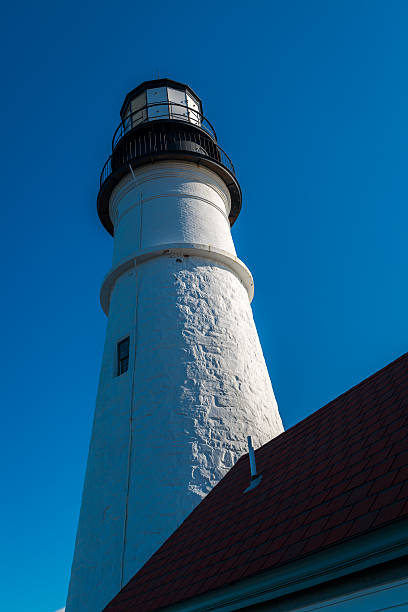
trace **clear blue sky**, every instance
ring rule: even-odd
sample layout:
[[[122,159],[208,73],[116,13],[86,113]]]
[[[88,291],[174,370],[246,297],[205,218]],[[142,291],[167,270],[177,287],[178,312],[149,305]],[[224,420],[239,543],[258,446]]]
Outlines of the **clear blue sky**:
[[[95,210],[100,170],[105,161],[125,93],[143,80],[166,76],[190,84],[203,99],[205,113],[216,127],[221,145],[234,161],[243,191],[243,211],[232,232],[239,254],[255,277],[254,314],[285,426],[290,426],[408,350],[407,284],[408,40],[408,4],[403,0],[209,1],[205,3],[72,1],[23,2],[3,7],[0,42],[2,62],[1,81],[2,254],[1,455],[3,500],[0,506],[2,534],[0,609],[9,612],[51,612],[64,606],[71,562],[106,323],[98,301],[101,280],[110,266],[112,240],[99,223]]]

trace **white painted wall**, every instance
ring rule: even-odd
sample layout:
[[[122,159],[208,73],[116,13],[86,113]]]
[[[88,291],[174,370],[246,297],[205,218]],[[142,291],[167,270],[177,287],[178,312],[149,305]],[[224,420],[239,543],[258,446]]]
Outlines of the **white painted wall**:
[[[110,215],[115,227],[113,267],[136,251],[148,248],[152,249],[163,244],[172,243],[193,243],[206,244],[236,254],[230,231],[228,219],[231,205],[229,192],[222,180],[213,172],[196,164],[176,162],[158,162],[135,170],[135,179],[129,173],[116,188],[112,196],[110,206]]]
[[[173,531],[246,450],[246,435],[252,435],[255,447],[264,443],[282,431],[282,425],[254,323],[248,295],[248,271],[236,257],[227,218],[230,204],[227,188],[216,174],[193,163],[161,162],[137,169],[134,179],[130,174],[116,189],[111,199],[111,216],[115,226],[113,269],[104,284],[105,299],[109,313],[104,353],[67,606],[67,612],[99,612]],[[128,372],[116,377],[116,343],[128,334],[130,338],[130,360]]]
[[[364,589],[342,596],[317,602],[309,606],[293,608],[298,612],[311,612],[315,611],[336,612],[350,612],[354,610],[360,612],[384,612],[387,610],[393,610],[396,612],[408,611],[408,579],[403,579],[378,585],[368,589]],[[272,604],[270,610],[276,610],[276,606]]]

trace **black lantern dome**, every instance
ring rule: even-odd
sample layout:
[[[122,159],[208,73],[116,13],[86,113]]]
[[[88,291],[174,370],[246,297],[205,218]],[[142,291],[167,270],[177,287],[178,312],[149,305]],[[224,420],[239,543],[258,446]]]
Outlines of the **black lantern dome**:
[[[105,228],[113,235],[113,225],[109,216],[109,199],[114,188],[125,175],[138,166],[160,160],[180,160],[193,161],[214,171],[225,181],[231,196],[231,209],[229,219],[232,226],[239,214],[242,200],[240,187],[236,179],[233,164],[227,155],[218,145],[215,130],[203,114],[201,100],[190,87],[167,78],[144,82],[126,95],[120,114],[121,122],[114,134],[112,141],[112,153],[102,170],[97,204],[99,217]]]

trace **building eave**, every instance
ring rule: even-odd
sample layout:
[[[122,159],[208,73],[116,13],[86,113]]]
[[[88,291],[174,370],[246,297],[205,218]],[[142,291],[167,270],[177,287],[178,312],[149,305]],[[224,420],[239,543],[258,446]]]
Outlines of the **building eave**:
[[[404,519],[320,552],[272,570],[244,579],[229,586],[209,592],[203,595],[160,609],[164,612],[206,612],[211,611],[224,612],[237,610],[275,600],[325,583],[329,581],[350,576],[354,573],[392,561],[408,554],[408,520]]]

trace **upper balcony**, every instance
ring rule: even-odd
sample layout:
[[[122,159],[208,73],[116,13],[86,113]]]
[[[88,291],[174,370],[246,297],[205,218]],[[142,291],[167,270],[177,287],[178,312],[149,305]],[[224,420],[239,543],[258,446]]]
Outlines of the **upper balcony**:
[[[161,79],[143,83],[127,95],[121,110],[121,122],[113,135],[112,144],[112,153],[105,164],[100,177],[100,190],[98,196],[98,213],[103,224],[108,231],[113,235],[113,226],[109,216],[109,201],[112,191],[122,178],[138,166],[160,160],[179,160],[192,161],[207,167],[216,172],[225,182],[230,192],[231,200],[230,225],[235,222],[241,207],[241,192],[231,160],[218,144],[214,128],[202,113],[201,99],[187,86],[168,79]]]

